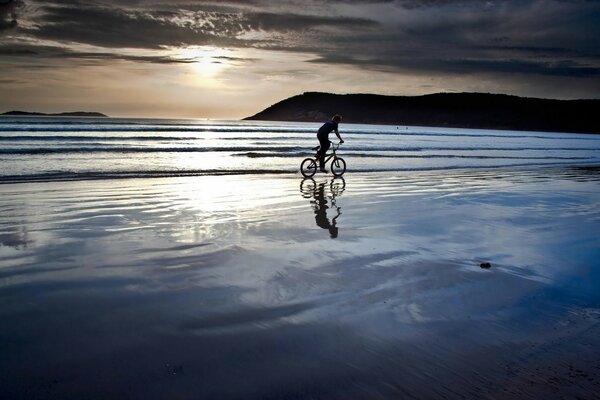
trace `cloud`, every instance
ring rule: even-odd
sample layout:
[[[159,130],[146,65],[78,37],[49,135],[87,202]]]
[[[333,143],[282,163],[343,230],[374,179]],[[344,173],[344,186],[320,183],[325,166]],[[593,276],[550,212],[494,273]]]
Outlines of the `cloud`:
[[[37,27],[23,31],[28,34],[39,39],[81,43],[110,48],[134,48],[159,49],[164,46],[171,46],[215,44],[230,46],[236,44],[235,36],[240,28],[233,20],[235,16],[219,18],[219,25],[214,24],[212,15],[194,16],[183,16],[176,12],[158,10],[146,12],[96,6],[63,6],[50,5],[41,7]]]
[[[17,18],[19,9],[23,6],[23,2],[20,0],[0,0],[0,32],[13,28],[15,28],[18,24]]]
[[[367,27],[377,25],[374,21],[358,18],[307,15],[287,13],[253,12],[220,12],[200,10],[192,11],[185,9],[186,4],[180,4],[181,8],[175,6],[171,9],[149,9],[110,7],[100,4],[71,2],[38,6],[35,27],[21,29],[22,33],[38,39],[80,43],[112,48],[130,48],[159,49],[169,46],[207,45],[229,47],[267,46],[275,40],[266,36],[261,39],[241,38],[246,34],[257,32],[297,33],[320,27],[343,27],[355,29],[359,27]]]
[[[155,55],[150,56],[142,55],[135,55],[106,52],[94,52],[74,51],[63,47],[23,44],[11,44],[7,45],[0,45],[0,56],[25,57],[29,57],[34,56],[39,59],[61,60],[66,58],[71,59],[76,59],[84,61],[119,60],[149,63],[166,64],[173,63],[178,64],[195,62],[192,60]]]
[[[467,1],[436,1],[420,2],[419,7],[397,14],[396,20],[380,15],[382,28],[379,32],[365,31],[347,38],[337,38],[333,47],[323,46],[314,62],[352,65],[377,70],[431,74],[439,72],[463,74],[493,73],[556,76],[571,76],[575,78],[597,77],[600,66],[600,2],[559,2],[538,0],[523,2],[490,2],[485,6]],[[412,2],[398,1],[395,6],[408,7]]]
[[[264,13],[248,13],[245,18],[250,29],[258,30],[284,32],[293,31],[298,32],[317,27],[342,27],[352,29],[374,27],[378,25],[375,21],[363,18],[338,17],[332,16],[321,16],[303,15],[288,13],[284,14]]]
[[[419,68],[438,61],[483,60],[482,64],[467,62],[464,68],[497,65],[505,71],[504,62],[514,60],[543,65],[547,60],[532,59],[539,56],[552,57],[552,62],[563,62],[586,52],[592,57],[585,62],[594,63],[598,61],[596,48],[600,48],[600,6],[598,2],[542,0],[514,1],[436,0],[354,1],[300,2],[231,1],[209,2],[176,1],[159,4],[145,0],[89,1],[66,0],[59,3],[38,2],[29,27],[19,29],[21,34],[39,40],[50,40],[65,44],[78,43],[115,49],[126,48],[153,49],[158,50],[166,47],[209,46],[240,48],[250,47],[317,54],[321,62],[340,62],[340,53],[347,63],[377,69],[383,66],[405,70],[413,64],[411,60],[420,59]],[[515,68],[521,72],[543,70],[532,68]],[[545,54],[535,49],[546,49]]]
[[[59,1],[21,0],[0,0],[0,27],[11,32],[12,42],[0,50],[15,57],[57,60],[62,57],[83,62],[100,62],[104,60],[125,60],[133,62],[163,64],[187,62],[183,59],[164,56],[166,49],[195,46],[204,46],[269,51],[284,61],[287,54],[300,53],[314,62],[364,71],[380,71],[417,76],[491,76],[506,79],[535,76],[544,77],[551,87],[551,78],[598,79],[600,63],[600,1],[570,0],[382,0],[291,0],[274,2],[265,0],[233,0],[213,1],[177,0],[166,2],[151,0],[65,0]],[[289,65],[290,70],[298,69],[298,65]]]

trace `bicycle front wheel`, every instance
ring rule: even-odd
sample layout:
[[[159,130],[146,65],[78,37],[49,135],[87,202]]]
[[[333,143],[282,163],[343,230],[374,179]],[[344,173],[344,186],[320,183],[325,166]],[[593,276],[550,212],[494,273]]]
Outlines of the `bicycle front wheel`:
[[[343,158],[339,157],[337,157],[332,161],[331,166],[331,170],[334,176],[339,176],[343,175],[346,170],[346,164]]]
[[[300,190],[302,194],[302,197],[307,198],[311,198],[313,197],[315,192],[316,184],[313,178],[306,177],[308,178],[304,178],[300,184]]]
[[[315,174],[317,169],[317,165],[316,161],[312,158],[307,158],[302,161],[301,166],[301,172],[304,177],[311,177]]]

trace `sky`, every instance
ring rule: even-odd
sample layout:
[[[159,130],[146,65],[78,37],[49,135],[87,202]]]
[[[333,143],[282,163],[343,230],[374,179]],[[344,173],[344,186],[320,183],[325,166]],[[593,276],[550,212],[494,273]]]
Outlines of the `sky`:
[[[311,0],[165,1],[143,0],[0,0],[0,112],[15,110],[47,112],[78,111],[98,111],[113,116],[181,118],[237,119],[250,116],[281,100],[308,91],[402,95],[419,95],[440,92],[484,92],[559,99],[600,98],[600,0]]]

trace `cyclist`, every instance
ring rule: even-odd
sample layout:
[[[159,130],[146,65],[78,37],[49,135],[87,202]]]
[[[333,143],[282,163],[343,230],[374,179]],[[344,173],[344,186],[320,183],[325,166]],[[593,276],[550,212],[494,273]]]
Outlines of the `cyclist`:
[[[320,165],[320,172],[327,172],[325,168],[325,163],[324,161],[326,153],[330,146],[329,135],[333,130],[340,141],[340,143],[344,143],[339,133],[338,129],[338,125],[342,118],[338,113],[332,117],[332,119],[324,123],[319,129],[317,135],[320,144],[320,148],[318,152],[317,152]]]

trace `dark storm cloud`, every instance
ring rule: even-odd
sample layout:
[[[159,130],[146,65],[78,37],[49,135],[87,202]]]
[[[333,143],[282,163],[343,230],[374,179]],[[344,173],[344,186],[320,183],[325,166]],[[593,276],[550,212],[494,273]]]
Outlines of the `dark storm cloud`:
[[[120,48],[124,47],[158,49],[164,46],[175,46],[191,44],[212,44],[231,46],[238,44],[235,37],[242,29],[235,16],[220,16],[218,23],[212,15],[195,16],[187,19],[181,18],[177,12],[160,10],[143,12],[94,6],[61,6],[45,6],[40,8],[41,14],[38,18],[38,26],[24,32],[41,39],[49,39],[57,41],[74,42],[112,48]]]
[[[18,24],[18,13],[19,9],[23,6],[23,2],[20,0],[0,0],[0,32],[8,29],[16,27]]]
[[[450,74],[463,74],[475,71],[482,74],[490,73],[515,74],[533,74],[546,76],[567,77],[600,77],[600,67],[584,64],[569,60],[555,61],[530,61],[515,59],[503,59],[499,60],[487,59],[417,59],[413,58],[399,59],[370,59],[358,60],[342,55],[338,56],[331,56],[326,59],[315,59],[311,62],[329,64],[350,64],[373,68],[385,72],[404,71],[409,72],[422,71],[427,74],[435,73]]]
[[[251,29],[258,30],[284,32],[300,32],[307,29],[318,27],[339,27],[351,29],[374,27],[378,25],[375,21],[359,18],[354,18],[327,16],[314,16],[294,14],[255,13],[249,13],[246,17],[247,24]]]
[[[302,15],[286,13],[278,14],[265,12],[231,13],[223,13],[207,11],[190,11],[175,8],[171,10],[151,9],[147,10],[112,8],[73,1],[59,5],[45,5],[38,8],[37,27],[21,31],[39,39],[74,42],[105,47],[118,48],[123,47],[156,49],[167,46],[206,45],[241,47],[269,44],[269,40],[244,40],[238,38],[245,33],[256,31],[283,32],[299,32],[320,26],[339,27],[349,27],[374,26],[375,22],[359,18],[352,18]]]
[[[551,76],[597,77],[600,66],[600,1],[570,0],[377,0],[297,1],[276,2],[261,0],[237,1],[205,1],[183,0],[160,2],[152,0],[66,0],[58,2],[29,1],[28,15],[19,15],[30,22],[12,30],[28,40],[50,40],[69,48],[74,43],[98,46],[111,50],[101,54],[105,58],[118,57],[121,48],[156,49],[173,46],[207,45],[234,48],[252,47],[277,51],[292,51],[316,54],[316,62],[353,65],[368,69],[426,74],[430,73],[475,74],[480,73],[517,74]],[[3,25],[11,25],[17,2],[1,0]],[[136,60],[130,56],[121,56],[132,61],[150,62],[155,58],[147,57]],[[156,57],[156,63],[171,62],[163,57]]]
[[[409,12],[412,18],[406,18],[396,23],[385,23],[381,32],[362,32],[359,37],[337,38],[338,49],[343,51],[320,52],[316,62],[355,65],[379,70],[421,73],[433,73],[440,72],[458,74],[494,73],[503,74],[532,74],[550,76],[597,77],[600,66],[600,2],[590,2],[578,1],[566,2],[540,0],[536,1],[490,1],[483,5],[465,1],[434,1],[420,2],[418,11]],[[399,1],[395,4],[406,8],[413,3],[407,1]]]

